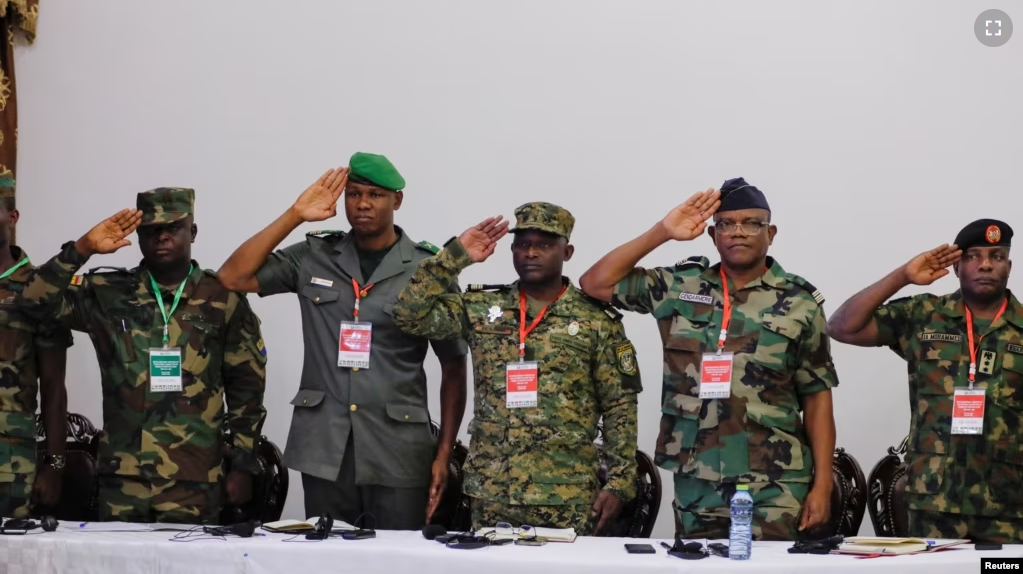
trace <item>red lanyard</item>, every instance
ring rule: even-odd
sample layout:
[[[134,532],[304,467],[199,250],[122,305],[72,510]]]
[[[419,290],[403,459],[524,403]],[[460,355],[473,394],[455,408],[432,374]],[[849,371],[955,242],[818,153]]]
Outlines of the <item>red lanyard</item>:
[[[723,293],[723,312],[722,323],[718,341],[718,352],[721,352],[725,344],[727,331],[731,316],[732,310],[729,293],[728,281],[722,265],[720,269]]]
[[[978,337],[976,347],[974,344],[974,335],[972,315],[968,307],[964,303],[967,326],[968,342],[970,355],[969,378],[971,388],[975,379],[976,369],[976,354],[984,335]],[[1006,299],[990,324],[992,325],[997,321],[1007,308],[1008,299]]]
[[[528,335],[539,323],[542,319],[550,305],[557,301],[563,295],[567,289],[567,285],[565,285],[554,300],[543,307],[528,327],[526,325],[526,319],[527,301],[525,291],[520,288],[520,329],[519,336],[520,340],[519,347],[520,362],[524,361],[525,351],[525,340]]]
[[[360,288],[357,281],[353,278],[352,281],[355,299],[354,312],[353,314],[355,322],[359,322],[360,299],[366,297],[369,291],[375,284],[372,283],[361,289]]]

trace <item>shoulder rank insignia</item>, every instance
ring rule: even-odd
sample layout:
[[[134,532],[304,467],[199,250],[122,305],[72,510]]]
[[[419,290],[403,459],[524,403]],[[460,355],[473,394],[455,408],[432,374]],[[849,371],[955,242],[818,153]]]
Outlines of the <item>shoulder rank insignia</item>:
[[[124,273],[126,274],[131,273],[127,268],[121,267],[100,266],[93,268],[86,272],[86,275],[90,275],[97,274],[102,272],[107,273]]]
[[[469,284],[467,287],[467,292],[473,292],[486,291],[499,290],[507,287],[506,285],[496,284]]]
[[[805,279],[797,275],[789,273],[787,275],[789,279],[810,293],[813,298],[818,305],[822,305],[825,300],[825,298],[821,292]]]
[[[686,268],[693,267],[706,268],[709,264],[709,259],[703,256],[692,256],[685,259],[678,261],[675,265],[676,268]]]
[[[614,321],[618,321],[622,319],[622,314],[614,308],[609,305],[604,304],[603,311],[608,317]]]
[[[422,241],[416,244],[417,247],[433,254],[437,254],[441,249],[431,243],[424,241]]]
[[[627,376],[636,376],[638,369],[636,362],[635,351],[633,345],[630,341],[625,341],[615,345],[615,353],[617,361],[617,367],[620,372]]]
[[[261,355],[265,357],[267,353],[265,346],[264,341],[261,337],[257,343],[257,349]]]
[[[311,231],[306,234],[307,237],[314,236],[336,235],[343,237],[346,233],[345,231],[337,230],[319,230],[315,231]]]

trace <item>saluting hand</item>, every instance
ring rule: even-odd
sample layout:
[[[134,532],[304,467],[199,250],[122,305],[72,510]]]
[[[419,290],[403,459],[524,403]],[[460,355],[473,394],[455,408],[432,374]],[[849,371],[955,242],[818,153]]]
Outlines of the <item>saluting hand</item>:
[[[708,219],[715,213],[720,206],[720,191],[712,188],[695,194],[667,214],[661,223],[670,238],[679,241],[686,241],[694,239],[700,236],[706,228]]]
[[[509,221],[503,221],[503,216],[490,217],[477,225],[466,230],[458,239],[467,252],[473,263],[481,263],[494,253],[497,242],[508,233]]]
[[[332,168],[325,173],[314,183],[307,188],[294,203],[292,209],[303,221],[308,222],[321,221],[337,216],[337,203],[343,192],[347,183],[350,169],[346,168]]]
[[[922,253],[911,260],[905,267],[906,280],[912,284],[925,286],[949,274],[948,267],[959,260],[963,252],[955,245],[944,244],[932,250]]]
[[[112,253],[123,247],[131,245],[131,241],[125,238],[134,232],[141,222],[142,212],[136,209],[126,208],[100,223],[94,227],[76,242],[76,247],[80,253],[86,256],[97,254],[107,254]]]

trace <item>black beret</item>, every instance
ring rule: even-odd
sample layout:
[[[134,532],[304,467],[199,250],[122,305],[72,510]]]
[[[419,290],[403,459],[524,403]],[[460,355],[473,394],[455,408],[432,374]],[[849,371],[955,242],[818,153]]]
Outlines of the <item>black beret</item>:
[[[748,184],[743,177],[726,180],[720,189],[721,195],[721,205],[716,212],[733,211],[747,209],[764,209],[770,212],[770,207],[763,193],[756,187]]]
[[[980,219],[966,225],[957,235],[954,242],[957,247],[964,251],[972,247],[1001,246],[1010,247],[1013,234],[1012,228],[1007,224],[1001,221],[993,219]]]

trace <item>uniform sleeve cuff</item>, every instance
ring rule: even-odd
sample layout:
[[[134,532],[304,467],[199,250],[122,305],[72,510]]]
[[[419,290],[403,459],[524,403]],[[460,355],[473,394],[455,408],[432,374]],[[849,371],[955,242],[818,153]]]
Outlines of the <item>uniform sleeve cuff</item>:
[[[69,241],[62,246],[62,251],[58,257],[59,261],[64,264],[76,268],[76,269],[82,266],[88,261],[88,257],[78,252],[75,241]]]

